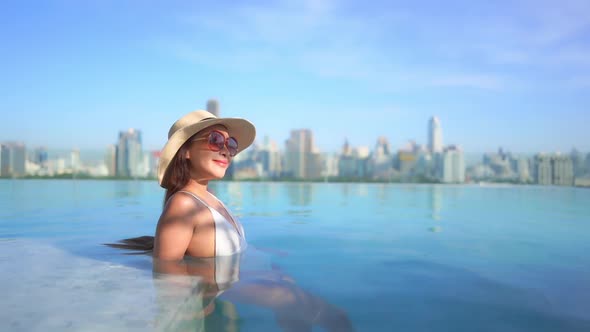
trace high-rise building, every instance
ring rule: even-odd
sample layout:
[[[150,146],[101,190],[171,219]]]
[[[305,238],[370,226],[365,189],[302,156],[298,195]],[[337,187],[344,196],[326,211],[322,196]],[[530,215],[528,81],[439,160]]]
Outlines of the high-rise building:
[[[24,176],[26,173],[26,149],[24,143],[16,142],[10,142],[1,144],[0,161],[0,176]]]
[[[81,168],[80,150],[78,149],[73,149],[71,153],[71,164],[72,172],[74,173],[78,172]]]
[[[142,176],[144,168],[143,165],[142,146],[141,131],[132,128],[127,131],[120,132],[116,153],[116,175],[123,177],[133,177]]]
[[[440,121],[437,117],[432,117],[429,122],[428,139],[428,148],[431,153],[443,153],[443,145],[442,130],[441,126]]]
[[[572,186],[574,183],[574,176],[572,160],[569,156],[561,155],[557,155],[552,158],[552,180],[554,185],[568,186]]]
[[[389,179],[391,174],[393,163],[392,165],[393,157],[391,147],[389,142],[386,137],[383,136],[378,138],[375,148],[370,158],[370,172],[373,178],[382,179]]]
[[[585,163],[584,156],[581,152],[574,148],[570,154],[570,156],[572,161],[574,174],[575,177],[580,177],[586,174],[586,167]]]
[[[535,178],[535,182],[540,185],[552,185],[552,167],[551,156],[543,154],[539,154],[535,156],[534,162],[535,164],[534,168]]]
[[[217,117],[221,116],[220,115],[219,104],[218,100],[214,99],[209,99],[207,102],[206,106],[206,110],[211,113]]]
[[[444,150],[442,157],[442,182],[447,183],[461,183],[465,182],[465,165],[463,151],[459,147],[451,145]]]
[[[278,177],[281,173],[282,169],[281,164],[281,159],[280,152],[276,143],[268,137],[264,137],[264,142],[262,147],[258,153],[258,159],[261,164],[263,175],[271,178]]]
[[[521,157],[517,159],[516,164],[516,168],[519,182],[524,183],[529,181],[530,180],[529,167],[529,163],[528,159],[524,157]]]
[[[539,154],[535,156],[535,167],[534,167],[536,183],[542,185],[557,185],[570,186],[574,184],[574,173],[572,160],[570,156],[560,155],[551,155]]]
[[[8,176],[11,174],[9,173],[10,167],[10,155],[8,145],[0,143],[0,176]]]
[[[108,176],[114,176],[118,173],[116,172],[117,168],[117,146],[112,144],[107,147],[107,148],[105,152],[104,160],[106,167]]]
[[[292,130],[290,137],[286,142],[286,151],[285,155],[286,161],[286,173],[294,178],[307,179],[320,178],[322,171],[322,164],[321,157],[314,147],[312,131],[308,129],[301,129],[299,130]]]

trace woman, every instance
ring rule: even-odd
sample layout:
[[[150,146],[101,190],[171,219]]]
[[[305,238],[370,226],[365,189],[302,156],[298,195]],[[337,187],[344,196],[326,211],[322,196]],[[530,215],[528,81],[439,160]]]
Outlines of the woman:
[[[255,136],[255,128],[248,120],[233,118],[217,118],[207,111],[195,111],[184,116],[173,124],[168,134],[168,141],[162,151],[159,163],[158,178],[160,185],[166,189],[164,209],[157,225],[153,251],[154,257],[164,260],[180,260],[186,255],[198,257],[228,256],[242,251],[247,247],[243,229],[237,219],[233,217],[223,203],[207,190],[208,181],[222,178],[235,155],[253,143]]]
[[[217,299],[221,293],[233,302],[252,304],[268,308],[274,312],[278,324],[286,331],[311,329],[311,325],[320,325],[331,331],[350,331],[352,327],[345,312],[298,287],[292,279],[275,269],[270,269],[247,276],[240,268],[241,262],[247,255],[242,253],[247,246],[243,228],[222,202],[207,190],[209,181],[222,178],[235,155],[253,143],[256,128],[247,120],[236,118],[219,118],[203,110],[189,113],[174,123],[168,134],[168,140],[161,153],[158,170],[159,185],[166,189],[163,211],[157,224],[155,237],[147,236],[124,240],[113,247],[148,251],[153,250],[154,270],[160,277],[181,276],[198,277],[197,287],[189,277],[187,284],[163,282],[164,287],[157,287],[165,294],[176,294],[165,298],[164,312],[171,313],[170,318],[162,319],[162,325],[177,324],[179,315],[201,324],[215,310]],[[170,292],[167,288],[180,286],[182,290]],[[182,304],[182,309],[178,309],[174,304]],[[185,303],[197,303],[192,306]]]
[[[255,136],[255,127],[248,120],[236,118],[218,118],[206,111],[198,110],[187,114],[175,122],[169,130],[167,142],[161,152],[158,168],[158,179],[160,186],[166,189],[163,211],[157,224],[155,237],[147,236],[137,238],[122,240],[120,244],[109,244],[115,247],[148,251],[153,250],[153,257],[163,261],[181,261],[185,256],[198,257],[209,257],[233,255],[244,250],[247,246],[243,228],[239,222],[229,211],[222,202],[207,190],[209,180],[222,179],[234,156],[253,143]]]

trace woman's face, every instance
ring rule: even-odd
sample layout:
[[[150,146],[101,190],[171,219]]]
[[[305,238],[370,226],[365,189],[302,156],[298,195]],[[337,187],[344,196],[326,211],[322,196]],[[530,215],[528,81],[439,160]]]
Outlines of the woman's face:
[[[209,136],[213,130],[220,133],[228,140],[229,136],[226,128],[220,125],[216,125],[205,129],[193,137],[187,152],[186,158],[190,160],[191,168],[191,177],[201,180],[222,179],[232,159],[226,145],[218,151],[214,151],[210,148],[209,141]]]

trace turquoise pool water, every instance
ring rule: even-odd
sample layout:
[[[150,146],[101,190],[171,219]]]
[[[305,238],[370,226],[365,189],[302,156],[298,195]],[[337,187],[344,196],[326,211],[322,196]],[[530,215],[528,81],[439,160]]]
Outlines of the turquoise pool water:
[[[213,262],[222,294],[215,299],[203,285],[204,276],[153,275],[151,256],[129,254],[100,244],[124,238],[152,234],[162,206],[163,191],[152,181],[0,180],[0,331],[127,331],[131,330],[208,331],[307,331],[314,330],[349,331],[590,331],[590,189],[526,186],[440,186],[422,185],[217,182],[210,187],[242,221],[250,247],[235,261]],[[231,277],[239,271],[239,280]]]

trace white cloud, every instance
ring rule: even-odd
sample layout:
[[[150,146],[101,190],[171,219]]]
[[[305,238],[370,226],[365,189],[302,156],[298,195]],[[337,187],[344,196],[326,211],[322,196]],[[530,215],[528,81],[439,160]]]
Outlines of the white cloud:
[[[344,10],[338,1],[284,1],[265,6],[257,5],[236,6],[217,11],[183,14],[182,22],[197,33],[210,35],[218,49],[205,49],[198,38],[190,35],[170,47],[177,56],[200,64],[240,71],[262,71],[268,68],[285,68],[315,75],[321,78],[352,79],[393,89],[430,86],[469,87],[488,89],[506,88],[518,81],[531,80],[536,82],[546,69],[564,69],[590,68],[588,52],[584,45],[572,45],[573,39],[586,32],[590,24],[590,1],[542,2],[524,1],[504,4],[504,10],[493,12],[484,17],[475,17],[426,13],[420,7],[388,8],[370,18],[358,16]],[[527,78],[527,70],[534,74]]]

